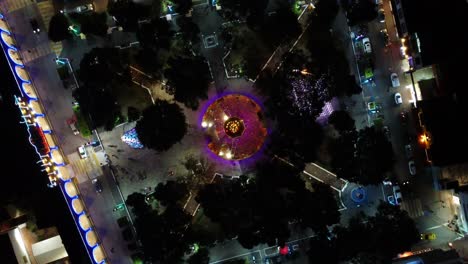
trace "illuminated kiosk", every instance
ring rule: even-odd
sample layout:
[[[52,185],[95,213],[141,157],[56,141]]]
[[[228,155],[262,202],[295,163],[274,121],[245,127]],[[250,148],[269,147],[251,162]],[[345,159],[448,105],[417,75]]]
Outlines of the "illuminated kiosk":
[[[204,113],[200,124],[205,133],[209,150],[219,157],[228,160],[242,160],[250,157],[256,153],[262,146],[267,135],[267,130],[264,123],[261,107],[255,101],[246,95],[238,94],[228,94],[217,99],[210,104]]]

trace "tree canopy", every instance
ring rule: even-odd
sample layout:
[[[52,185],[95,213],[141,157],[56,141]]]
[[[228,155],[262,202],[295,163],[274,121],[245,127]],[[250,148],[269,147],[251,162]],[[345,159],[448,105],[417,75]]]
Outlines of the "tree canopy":
[[[315,245],[319,245],[318,249],[312,246],[309,252],[309,257],[311,260],[318,254],[322,254],[317,250],[321,249],[335,252],[333,262],[331,258],[329,263],[338,263],[338,261],[352,261],[356,263],[387,263],[398,255],[396,254],[411,250],[411,246],[420,241],[420,234],[416,227],[415,222],[409,216],[406,211],[402,210],[397,206],[393,206],[382,201],[377,208],[377,213],[373,216],[368,216],[363,213],[357,215],[350,219],[347,226],[336,226],[331,234],[326,237],[316,237],[310,242]]]
[[[138,27],[138,21],[146,18],[150,16],[150,8],[130,0],[122,0],[118,1],[110,1],[108,9],[109,14],[115,18],[116,24],[122,27],[125,31],[130,31],[135,32]]]
[[[87,35],[89,34],[102,37],[106,36],[108,28],[107,21],[107,13],[102,13],[90,12],[88,13],[69,13],[68,15],[72,21],[80,25],[80,29],[83,34]]]
[[[342,134],[350,131],[354,131],[355,129],[355,120],[351,117],[347,111],[341,110],[335,110],[328,118],[328,122],[333,125],[336,130]]]
[[[185,15],[189,12],[193,5],[192,0],[174,0],[175,5],[176,4],[175,8],[176,12],[180,14],[181,15]]]
[[[336,39],[336,34],[332,34],[331,29],[334,20],[338,11],[338,6],[335,0],[323,0],[316,4],[315,16],[311,16],[310,26],[306,29],[308,37],[306,47],[310,54],[310,58],[317,74],[329,74],[331,81],[329,87],[329,92],[330,96],[341,96],[345,95],[350,96],[361,92],[361,88],[356,82],[355,77],[349,74],[349,66],[342,46],[340,46],[340,41]]]
[[[196,199],[203,208],[205,215],[215,222],[219,223],[226,234],[230,237],[238,236],[239,243],[246,248],[251,248],[261,243],[283,246],[290,234],[288,222],[298,221],[302,227],[312,227],[315,231],[324,230],[326,226],[338,223],[340,218],[336,201],[331,191],[330,187],[318,184],[313,186],[313,191],[306,190],[304,181],[299,177],[299,170],[279,161],[263,164],[258,168],[256,179],[243,176],[238,180],[214,184],[209,184],[200,190]]]
[[[73,93],[79,103],[80,109],[85,115],[86,118],[90,117],[92,127],[98,127],[103,126],[108,130],[112,129],[116,123],[121,119],[121,109],[117,102],[113,91],[122,85],[126,85],[130,83],[130,79],[128,75],[128,68],[126,63],[122,61],[118,50],[114,48],[95,48],[84,55],[80,63],[80,68],[78,72],[78,78],[82,83],[78,89]]]
[[[189,191],[186,184],[170,180],[165,183],[159,183],[155,188],[154,196],[162,205],[166,206],[170,205],[174,205],[178,202],[187,197]]]
[[[56,13],[58,14],[53,15],[49,23],[49,31],[48,33],[49,39],[55,42],[58,42],[63,40],[72,38],[72,36],[70,33],[69,28],[69,24],[68,20],[65,15],[61,13]]]
[[[187,128],[185,116],[180,107],[176,104],[160,100],[156,100],[154,104],[143,111],[142,118],[136,123],[136,130],[140,140],[144,146],[159,151],[166,151],[173,145],[181,140],[187,132]]]
[[[164,75],[167,79],[167,84],[170,93],[174,94],[174,98],[189,108],[196,110],[199,105],[199,100],[204,100],[208,98],[207,95],[209,85],[211,81],[211,75],[208,66],[203,57],[197,56],[186,57],[178,56],[168,60],[169,68],[164,73]]]
[[[331,143],[330,148],[332,155],[331,165],[339,177],[347,179],[351,181],[366,185],[371,184],[378,185],[384,180],[386,172],[391,171],[394,161],[394,154],[391,144],[385,136],[382,131],[375,129],[375,127],[367,127],[357,132],[353,127],[349,126],[353,123],[343,114],[338,114],[348,123],[347,128],[340,131],[340,136]],[[331,117],[333,122],[337,122],[337,115]]]
[[[191,216],[183,211],[180,207],[173,206],[169,206],[163,212],[153,211],[145,215],[137,215],[135,223],[138,236],[143,246],[143,250],[147,259],[151,260],[155,263],[182,263],[182,258],[185,253],[189,252],[190,246],[193,242],[190,235],[191,231],[190,223],[191,219]]]
[[[354,25],[367,23],[377,18],[378,14],[376,9],[376,5],[373,0],[358,0],[360,1],[355,1],[350,5],[345,5],[347,17],[349,22],[348,22],[350,26],[354,26]]]

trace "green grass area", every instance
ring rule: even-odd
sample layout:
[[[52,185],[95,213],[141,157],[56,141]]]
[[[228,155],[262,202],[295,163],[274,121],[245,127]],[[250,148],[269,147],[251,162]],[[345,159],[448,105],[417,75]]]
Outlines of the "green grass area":
[[[92,133],[85,119],[80,110],[79,106],[75,106],[74,105],[73,110],[77,119],[77,125],[76,123],[77,128],[80,132],[83,137],[90,137]]]

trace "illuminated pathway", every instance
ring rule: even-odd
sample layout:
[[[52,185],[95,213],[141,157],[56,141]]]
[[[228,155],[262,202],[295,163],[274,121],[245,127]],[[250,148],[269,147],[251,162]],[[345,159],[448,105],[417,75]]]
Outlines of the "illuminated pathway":
[[[92,263],[107,263],[105,253],[94,227],[85,207],[75,179],[70,176],[70,167],[61,150],[56,143],[55,137],[49,121],[46,116],[36,90],[24,65],[9,27],[2,14],[0,14],[0,35],[2,47],[18,86],[20,93],[15,99],[16,104],[19,108],[21,112],[23,120],[29,134],[29,140],[39,157],[39,162],[49,177],[49,187],[59,186],[62,192],[77,226],[80,234]]]

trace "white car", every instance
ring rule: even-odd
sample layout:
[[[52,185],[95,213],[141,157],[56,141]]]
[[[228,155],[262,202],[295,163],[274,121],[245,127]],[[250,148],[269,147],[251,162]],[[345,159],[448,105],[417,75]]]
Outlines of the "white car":
[[[411,159],[408,163],[409,171],[412,176],[416,175],[416,169],[415,162],[412,160]]]
[[[399,78],[397,74],[396,73],[392,73],[390,76],[392,85],[392,87],[399,87],[400,85]]]
[[[81,5],[74,8],[69,9],[65,9],[65,13],[80,13],[92,11],[94,10],[93,4],[84,4],[86,5]],[[62,10],[59,12],[64,13]]]
[[[88,157],[84,146],[80,146],[79,148],[78,146],[78,152],[80,156],[82,159],[86,159]]]
[[[364,52],[367,53],[371,53],[372,51],[370,41],[370,39],[366,37],[367,38],[363,38],[362,43],[363,41],[364,48]]]
[[[395,102],[397,105],[402,104],[402,98],[400,93],[395,93],[394,98]]]
[[[69,124],[69,125],[74,135],[78,135],[79,133],[79,131],[78,131],[74,122],[70,123]]]

